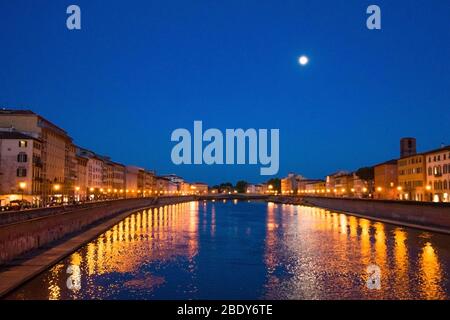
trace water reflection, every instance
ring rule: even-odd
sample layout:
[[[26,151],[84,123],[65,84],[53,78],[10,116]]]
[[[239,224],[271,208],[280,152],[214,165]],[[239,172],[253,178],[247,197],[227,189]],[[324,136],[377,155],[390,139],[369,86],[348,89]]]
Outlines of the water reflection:
[[[266,283],[265,297],[278,299],[449,299],[448,273],[450,260],[449,243],[450,237],[443,235],[433,235],[414,230],[406,229],[343,214],[334,213],[320,208],[312,208],[271,204],[268,208],[267,220],[266,257],[268,275]],[[368,289],[367,282],[369,276],[366,271],[367,267],[372,264],[378,266],[381,272],[381,290]],[[439,247],[439,255],[434,247]],[[280,266],[285,271],[280,273]],[[283,226],[278,229],[273,226]]]
[[[318,208],[259,202],[218,201],[214,202],[192,202],[140,211],[128,217],[87,245],[10,295],[10,299],[260,299],[449,299],[450,237],[398,227]],[[380,271],[381,290],[370,289],[366,283],[371,279],[366,269],[370,265],[376,265]],[[79,290],[72,288],[77,282],[80,286]]]

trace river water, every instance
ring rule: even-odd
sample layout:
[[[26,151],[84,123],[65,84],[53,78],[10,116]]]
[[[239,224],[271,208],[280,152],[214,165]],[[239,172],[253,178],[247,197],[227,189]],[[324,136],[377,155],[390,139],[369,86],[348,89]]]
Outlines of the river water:
[[[192,202],[136,212],[76,252],[9,295],[9,299],[266,299],[450,299],[450,236],[404,228],[316,208],[260,202],[236,201]]]

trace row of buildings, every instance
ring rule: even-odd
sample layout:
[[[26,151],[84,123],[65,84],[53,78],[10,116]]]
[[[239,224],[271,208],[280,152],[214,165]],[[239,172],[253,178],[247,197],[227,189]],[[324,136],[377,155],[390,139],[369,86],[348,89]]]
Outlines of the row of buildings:
[[[400,157],[354,172],[340,171],[329,175],[324,179],[308,179],[292,173],[281,180],[281,194],[304,194],[326,196],[384,199],[389,200],[406,200],[417,201],[450,202],[450,146],[442,146],[438,149],[416,153],[416,138],[403,138],[400,142]]]
[[[377,198],[384,199],[392,199],[419,201],[446,202],[450,202],[450,146],[442,146],[436,149],[419,153],[416,150],[416,139],[412,138],[405,138],[401,140],[401,149],[400,158],[391,160],[374,166],[375,176],[375,190]]]
[[[101,155],[75,144],[73,140],[66,131],[39,115],[29,110],[20,110],[0,109],[0,199],[2,207],[8,205],[12,202],[24,200],[35,206],[44,206],[56,203],[67,203],[129,197],[144,197],[152,195],[168,195],[202,193],[207,192],[208,186],[202,183],[189,183],[175,175],[157,176],[155,171],[119,163],[106,156]]]
[[[327,176],[326,179],[308,179],[302,176],[291,173],[286,177],[281,180],[281,192],[283,195],[288,194],[303,194],[346,197],[356,197],[361,198],[370,197],[373,189],[373,181],[370,179],[366,179],[360,176],[355,172],[339,171]]]

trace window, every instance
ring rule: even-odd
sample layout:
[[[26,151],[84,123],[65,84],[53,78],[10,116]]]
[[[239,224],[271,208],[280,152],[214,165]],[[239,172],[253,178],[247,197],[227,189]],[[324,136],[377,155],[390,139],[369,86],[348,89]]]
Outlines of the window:
[[[431,176],[432,174],[432,168],[430,167],[428,167],[428,176]]]
[[[19,143],[19,148],[26,148],[27,146],[27,141],[23,140],[20,140]]]
[[[17,161],[21,163],[26,163],[27,161],[27,154],[25,153],[19,153],[17,157]]]
[[[27,169],[22,167],[19,167],[17,170],[17,177],[26,177],[27,175]]]

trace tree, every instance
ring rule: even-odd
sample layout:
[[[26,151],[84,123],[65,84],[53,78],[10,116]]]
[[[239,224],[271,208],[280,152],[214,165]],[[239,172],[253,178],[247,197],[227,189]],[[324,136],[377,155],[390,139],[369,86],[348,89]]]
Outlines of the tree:
[[[246,191],[248,184],[246,181],[241,180],[237,182],[235,187],[238,193],[246,193]]]
[[[232,183],[228,182],[224,183],[222,183],[213,187],[214,189],[218,189],[218,191],[219,193],[230,192],[233,190],[233,186]]]
[[[369,181],[374,179],[374,167],[365,167],[361,168],[356,171],[356,175],[363,180]]]
[[[281,180],[278,178],[271,178],[267,183],[267,185],[271,185],[273,186],[273,190],[279,192],[277,193],[281,193]]]

